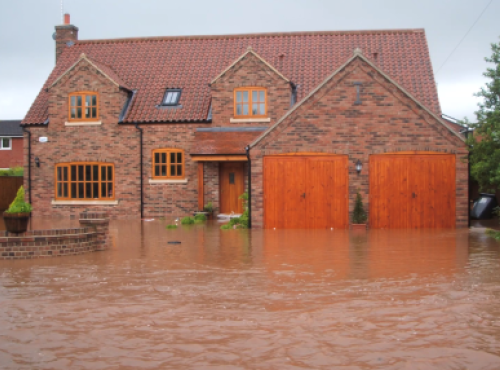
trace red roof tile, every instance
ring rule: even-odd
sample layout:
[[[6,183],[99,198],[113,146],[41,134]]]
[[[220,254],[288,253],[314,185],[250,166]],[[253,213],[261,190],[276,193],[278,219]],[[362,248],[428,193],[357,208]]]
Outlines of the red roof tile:
[[[138,91],[135,100],[123,122],[148,122],[203,121],[207,119],[210,102],[210,82],[247,50],[248,46],[294,83],[301,85],[298,89],[298,101],[302,98],[353,55],[354,48],[361,48],[364,55],[371,59],[385,72],[433,112],[441,114],[425,34],[422,29],[411,30],[396,30],[262,34],[211,36],[200,36],[78,41],[62,53],[56,66],[23,121],[24,125],[42,123],[48,118],[47,107],[48,92],[44,91],[84,53],[94,62],[107,66],[118,76],[125,86]],[[157,109],[157,105],[161,103],[166,88],[182,88],[181,109]]]
[[[195,132],[195,138],[196,144],[190,154],[210,155],[221,154],[246,154],[245,147],[259,136],[263,133],[262,132],[244,131],[237,131],[233,132]]]

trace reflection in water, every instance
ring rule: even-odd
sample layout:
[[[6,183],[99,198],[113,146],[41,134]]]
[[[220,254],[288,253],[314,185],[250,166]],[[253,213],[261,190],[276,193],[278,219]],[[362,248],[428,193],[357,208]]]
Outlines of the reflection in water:
[[[221,230],[217,227],[198,225],[165,231],[166,222],[113,221],[111,225],[111,250],[104,252],[42,260],[0,262],[0,362],[2,369],[266,369],[500,369],[500,245],[477,231],[459,230],[429,231],[379,230],[357,233],[341,230],[326,231],[312,230]],[[33,219],[35,228],[79,226],[77,221]]]

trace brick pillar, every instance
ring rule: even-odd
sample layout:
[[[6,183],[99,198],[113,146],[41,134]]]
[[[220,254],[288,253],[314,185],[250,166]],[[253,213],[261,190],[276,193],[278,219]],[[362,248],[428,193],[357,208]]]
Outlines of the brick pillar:
[[[94,229],[97,235],[95,249],[100,251],[108,249],[109,245],[109,215],[105,212],[84,212],[80,213],[80,217],[79,222],[84,227],[90,227]]]

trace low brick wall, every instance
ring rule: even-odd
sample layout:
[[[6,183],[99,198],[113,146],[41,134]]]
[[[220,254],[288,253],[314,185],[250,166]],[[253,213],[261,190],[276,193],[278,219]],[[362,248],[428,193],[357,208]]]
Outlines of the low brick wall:
[[[80,214],[80,224],[84,227],[69,229],[39,230],[34,230],[19,234],[13,234],[6,231],[0,231],[0,259],[25,259],[40,258],[81,254],[87,252],[98,251],[107,249],[109,241],[109,216],[104,212],[85,212]]]

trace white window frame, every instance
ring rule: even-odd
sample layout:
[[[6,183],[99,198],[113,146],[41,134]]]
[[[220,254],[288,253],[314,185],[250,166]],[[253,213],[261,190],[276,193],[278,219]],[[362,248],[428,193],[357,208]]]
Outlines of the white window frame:
[[[12,138],[10,137],[0,137],[0,150],[12,150]],[[4,139],[8,139],[9,141],[9,145],[8,147],[4,147],[3,144]]]

